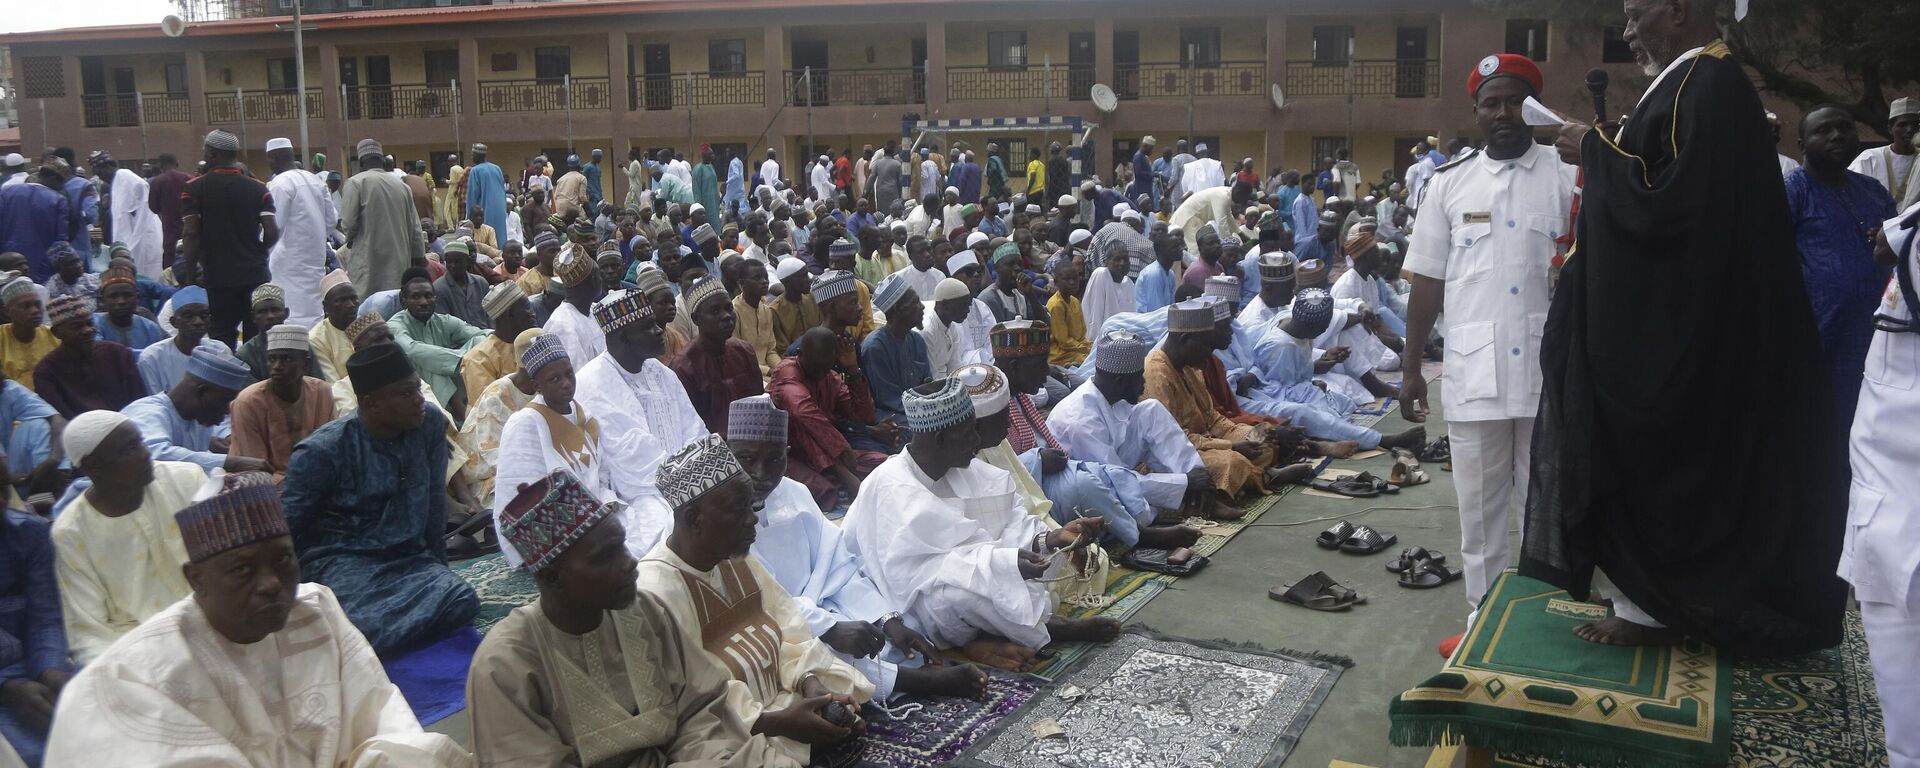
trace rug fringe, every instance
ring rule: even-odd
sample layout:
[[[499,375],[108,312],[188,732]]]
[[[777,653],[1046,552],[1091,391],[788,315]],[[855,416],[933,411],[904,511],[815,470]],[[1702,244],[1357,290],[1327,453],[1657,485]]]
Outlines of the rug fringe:
[[[1427,747],[1463,743],[1487,746],[1501,752],[1509,752],[1581,765],[1641,768],[1706,768],[1717,764],[1628,749],[1609,749],[1602,746],[1583,744],[1562,734],[1543,733],[1537,730],[1483,722],[1462,722],[1457,719],[1413,717],[1395,714],[1392,718],[1388,736],[1390,744],[1397,747]]]
[[[1149,626],[1136,624],[1125,627],[1122,632],[1142,635],[1154,640],[1184,643],[1208,649],[1255,653],[1273,656],[1280,656],[1338,666],[1344,669],[1352,669],[1356,664],[1350,657],[1338,654],[1283,648],[1270,648],[1256,643],[1219,639],[1197,639],[1163,633]]]

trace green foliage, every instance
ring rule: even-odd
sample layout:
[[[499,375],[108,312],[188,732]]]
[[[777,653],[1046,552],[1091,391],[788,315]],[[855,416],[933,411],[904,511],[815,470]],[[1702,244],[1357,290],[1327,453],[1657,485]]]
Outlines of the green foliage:
[[[1920,45],[1914,44],[1913,31],[1920,28],[1920,3],[1913,0],[1754,0],[1747,20],[1736,24],[1731,17],[1731,0],[1722,0],[1721,23],[1724,38],[1738,60],[1753,72],[1756,86],[1805,110],[1827,102],[1845,106],[1863,123],[1885,137],[1888,106],[1892,99],[1909,93],[1920,78]],[[1549,19],[1578,38],[1598,41],[1606,27],[1625,24],[1619,0],[1474,0],[1481,7],[1505,16]]]

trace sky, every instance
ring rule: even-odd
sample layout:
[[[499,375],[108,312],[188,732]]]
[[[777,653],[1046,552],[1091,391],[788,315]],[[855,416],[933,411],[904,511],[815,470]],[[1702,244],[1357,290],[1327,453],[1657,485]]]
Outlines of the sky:
[[[13,33],[73,27],[100,26],[151,23],[157,25],[164,16],[175,11],[175,6],[168,0],[82,0],[76,3],[35,0],[19,0],[7,3],[11,7],[4,13],[0,13],[0,33]]]

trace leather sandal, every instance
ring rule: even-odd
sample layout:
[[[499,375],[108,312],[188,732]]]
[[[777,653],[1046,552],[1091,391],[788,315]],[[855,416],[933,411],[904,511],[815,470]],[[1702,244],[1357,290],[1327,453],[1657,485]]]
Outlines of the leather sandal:
[[[1380,492],[1371,481],[1358,481],[1359,475],[1355,475],[1336,479],[1314,479],[1308,484],[1314,489],[1352,498],[1370,498],[1378,496]]]
[[[1419,466],[1417,462],[1410,464],[1404,460],[1396,463],[1390,473],[1389,482],[1399,487],[1405,487],[1421,485],[1430,482],[1430,478]]]
[[[1183,547],[1170,551],[1166,549],[1138,547],[1124,554],[1121,565],[1137,570],[1180,576],[1191,575],[1206,566],[1211,561],[1208,557],[1195,553],[1191,549]]]
[[[1399,556],[1385,564],[1386,570],[1392,573],[1399,574],[1413,567],[1422,561],[1430,561],[1436,563],[1444,563],[1446,558],[1444,553],[1418,546],[1403,549]]]
[[[1400,586],[1412,589],[1432,589],[1462,578],[1463,571],[1443,565],[1431,560],[1417,562],[1412,568],[1400,575],[1399,582]]]
[[[1353,523],[1346,521],[1340,521],[1317,536],[1316,543],[1321,548],[1331,550],[1338,549],[1342,543],[1352,535],[1356,527]]]
[[[1377,554],[1397,542],[1397,535],[1389,533],[1384,534],[1366,526],[1356,526],[1351,536],[1340,544],[1339,548],[1343,553],[1357,555],[1368,555]]]
[[[1350,610],[1359,598],[1356,594],[1335,582],[1323,572],[1317,572],[1287,587],[1275,587],[1268,592],[1270,599],[1321,612],[1342,612]]]
[[[1419,460],[1433,462],[1451,462],[1450,440],[1449,436],[1442,436],[1422,448],[1418,455]]]

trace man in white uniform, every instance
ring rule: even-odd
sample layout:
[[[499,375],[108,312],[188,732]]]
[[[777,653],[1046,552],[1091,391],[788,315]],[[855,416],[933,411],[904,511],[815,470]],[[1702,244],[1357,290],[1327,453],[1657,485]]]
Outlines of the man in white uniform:
[[[1920,154],[1914,143],[1920,131],[1920,99],[1907,97],[1893,100],[1889,118],[1889,130],[1892,140],[1889,145],[1863,151],[1849,167],[1851,171],[1869,176],[1884,185],[1895,200],[1898,208],[1903,209],[1920,201],[1920,163],[1915,162]]]
[[[1851,435],[1852,482],[1844,544],[1838,574],[1853,585],[1860,607],[1885,723],[1889,761],[1892,768],[1920,767],[1920,564],[1912,554],[1920,524],[1920,481],[1912,470],[1920,464],[1920,442],[1909,427],[1920,410],[1920,327],[1915,324],[1917,257],[1916,226],[1920,224],[1920,205],[1915,205],[1882,225],[1898,265],[1878,312]]]
[[[1492,579],[1508,566],[1510,526],[1518,523],[1526,497],[1532,432],[1542,377],[1537,354],[1549,304],[1549,267],[1566,224],[1578,170],[1561,162],[1552,148],[1537,144],[1521,113],[1524,100],[1541,92],[1543,75],[1525,56],[1500,55],[1483,58],[1469,83],[1479,127],[1488,140],[1485,151],[1463,153],[1437,171],[1426,189],[1426,203],[1419,210],[1405,268],[1413,274],[1406,349],[1423,350],[1443,308],[1447,371],[1444,407],[1452,449],[1461,523],[1466,593],[1475,610]],[[1421,375],[1407,375],[1400,390],[1401,414],[1415,423],[1425,419],[1426,383]]]
[[[280,237],[269,251],[268,264],[274,282],[286,289],[287,323],[309,328],[322,317],[320,282],[326,272],[327,238],[339,218],[334,200],[319,177],[296,168],[294,150],[288,138],[273,138],[266,144],[267,154],[274,175],[268,185],[280,226]]]

